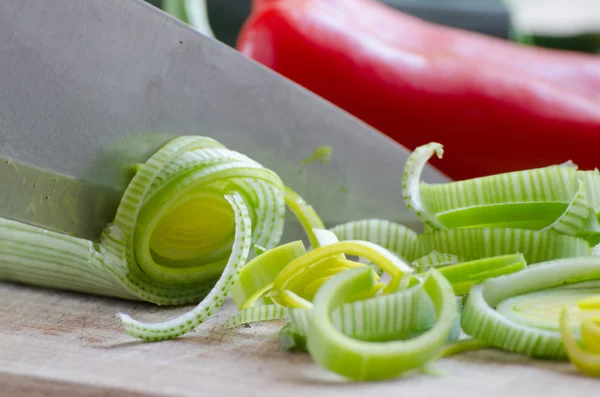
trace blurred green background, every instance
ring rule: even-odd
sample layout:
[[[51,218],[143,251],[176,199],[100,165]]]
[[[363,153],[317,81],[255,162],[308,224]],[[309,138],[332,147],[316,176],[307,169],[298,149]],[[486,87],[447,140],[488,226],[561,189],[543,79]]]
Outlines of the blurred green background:
[[[540,24],[537,20],[532,32],[518,28],[515,22],[515,7],[522,7],[524,0],[380,0],[383,2],[402,11],[436,23],[453,26],[531,45],[591,53],[600,53],[600,25],[589,27],[589,21],[584,30],[575,26],[571,27],[567,24],[577,24],[576,18],[562,18],[562,15],[554,16],[554,21],[558,20],[556,32],[552,28],[539,29]],[[210,24],[217,39],[231,46],[235,46],[236,38],[243,23],[249,14],[251,0],[206,0]],[[599,7],[592,10],[596,15],[600,15],[600,0],[555,0],[569,3],[574,7]],[[534,8],[535,12],[562,12],[556,6],[553,10],[548,7],[550,0],[527,0],[529,8]],[[162,9],[163,0],[145,0]],[[552,25],[552,18],[544,19],[545,15],[540,15],[539,21]],[[580,13],[586,10],[576,9]],[[531,22],[525,21],[525,25]]]

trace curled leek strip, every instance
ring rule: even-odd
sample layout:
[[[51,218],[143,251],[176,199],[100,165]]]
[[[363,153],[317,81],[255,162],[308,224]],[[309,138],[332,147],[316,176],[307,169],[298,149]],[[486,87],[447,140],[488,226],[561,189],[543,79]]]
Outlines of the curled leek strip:
[[[582,341],[588,351],[592,352],[595,354],[600,355],[600,316],[583,321],[581,325],[581,329]]]
[[[584,320],[581,325],[583,344],[586,350],[582,349],[579,345],[570,327],[570,321],[567,308],[564,308],[560,317],[560,331],[562,336],[565,349],[569,359],[577,368],[581,372],[589,376],[600,377],[600,318]]]
[[[590,245],[595,246],[600,243],[600,223],[598,220],[597,214],[591,208],[584,228],[584,229],[579,232],[577,236],[586,240],[587,240]]]
[[[410,288],[389,295],[380,295],[364,300],[357,300],[345,303],[333,310],[331,314],[331,321],[336,328],[346,335],[360,340],[381,341],[404,339],[412,335],[421,333],[431,328],[435,322],[436,314],[430,298],[423,289],[421,283]],[[295,344],[305,339],[309,325],[309,317],[310,309],[297,309],[289,310],[290,326],[284,333],[284,335],[292,336],[292,340],[285,343],[288,347],[294,347],[301,350]]]
[[[441,159],[443,155],[443,145],[433,142],[416,148],[407,159],[403,176],[403,197],[407,208],[412,211],[429,227],[433,229],[445,229],[445,226],[439,221],[430,207],[428,202],[423,199],[421,191],[422,184],[420,180],[422,172],[428,160],[435,154]]]
[[[587,310],[591,310],[600,309],[600,295],[596,295],[596,296],[589,297],[578,301],[578,306],[580,309]]]
[[[456,182],[432,185],[420,182],[420,176],[424,164],[433,154],[442,150],[442,146],[436,143],[431,143],[415,149],[408,160],[404,178],[404,197],[409,209],[411,209],[432,229],[448,229],[470,227],[488,227],[542,230],[555,230],[568,235],[576,235],[585,227],[591,205],[586,198],[586,192],[590,190],[590,196],[596,201],[600,187],[600,180],[595,173],[578,171],[573,166],[556,166],[495,175]]]
[[[581,324],[581,329],[582,341],[587,350],[600,356],[600,315],[597,315],[592,318],[585,319]],[[600,311],[600,295],[597,295],[591,298],[588,298],[587,302],[587,306],[583,306],[584,310],[591,310]],[[578,306],[582,307],[581,302]]]
[[[593,211],[596,216],[600,211],[600,173],[597,169],[589,171],[577,171],[577,177],[583,182],[586,187],[586,198],[590,207]]]
[[[226,198],[231,201],[235,211],[236,221],[236,238],[232,248],[229,260],[218,281],[208,295],[193,309],[176,318],[160,323],[151,324],[138,321],[121,312],[119,316],[125,328],[126,333],[144,340],[153,341],[171,339],[184,334],[192,330],[212,315],[212,312],[220,306],[228,294],[236,274],[246,261],[250,248],[250,237],[251,227],[248,214],[244,212],[243,202],[240,197]]]
[[[288,310],[281,306],[273,304],[268,304],[256,307],[249,307],[241,310],[226,321],[225,325],[228,329],[239,325],[251,323],[282,319],[288,316]]]
[[[340,241],[351,240],[359,240],[368,241],[383,247],[408,261],[414,260],[418,254],[418,235],[412,230],[402,225],[387,220],[375,219],[362,220],[354,221],[338,225],[330,229],[337,237]]]
[[[305,230],[308,236],[310,244],[313,246],[319,246],[318,240],[313,231],[315,229],[324,229],[323,223],[314,209],[297,194],[291,189],[287,187],[284,187],[285,200],[286,204],[290,210],[297,218]]]
[[[449,357],[454,355],[461,354],[466,352],[484,349],[490,347],[488,343],[480,340],[474,339],[465,339],[448,343],[444,348],[442,352],[441,357]]]
[[[316,248],[304,255],[294,260],[279,273],[274,282],[274,291],[282,291],[297,287],[303,288],[307,285],[306,281],[323,279],[317,276],[321,275],[328,277],[342,270],[355,267],[366,267],[362,264],[339,258],[339,254],[353,255],[364,258],[375,264],[390,276],[391,280],[383,289],[384,293],[394,292],[408,284],[413,269],[402,260],[386,249],[376,244],[367,241],[357,240],[348,240]]]
[[[475,260],[447,266],[438,269],[443,276],[451,283],[456,295],[461,295],[468,294],[472,286],[485,280],[491,278],[520,271],[526,269],[526,263],[522,254],[512,254]]]
[[[411,262],[411,265],[418,270],[422,272],[426,271],[433,267],[438,268],[444,267],[450,265],[456,264],[465,261],[455,255],[438,252],[434,250],[428,254],[421,257]]]
[[[583,230],[577,235],[589,241],[592,246],[600,243],[600,224],[599,220],[600,210],[600,172],[596,169],[592,171],[578,171],[577,175],[586,187],[586,198],[590,209],[588,218]]]
[[[586,197],[586,189],[583,181],[578,181],[578,189],[572,200],[564,212],[551,224],[540,230],[543,231],[550,230],[554,230],[563,234],[574,236],[581,232],[587,222],[590,211]]]
[[[436,313],[429,297],[419,285],[393,294],[377,296],[373,298],[346,303],[333,311],[331,319],[335,327],[345,334],[359,340],[384,342],[394,340],[404,340],[419,335],[428,330],[435,324]],[[283,348],[287,350],[306,351],[306,334],[308,327],[308,319],[309,309],[292,309],[284,315],[289,317],[292,322],[282,329],[280,333],[280,341]],[[448,338],[449,342],[458,340],[461,331],[459,317],[457,316]],[[462,300],[457,297],[457,305],[459,313],[462,309]],[[263,318],[254,321],[265,321],[271,318]]]
[[[244,266],[231,290],[231,296],[238,309],[245,309],[250,308],[260,301],[260,303],[273,303],[269,301],[265,302],[263,296],[272,289],[274,280],[284,267],[288,265],[292,260],[304,254],[306,251],[301,241],[295,241],[266,251],[262,254],[254,259]]]
[[[239,209],[234,207],[236,232],[234,243],[226,266],[217,282],[206,298],[194,309],[174,319],[155,324],[143,323],[132,319],[124,314],[119,314],[128,334],[147,340],[161,340],[174,338],[191,330],[208,318],[216,308],[220,306],[229,292],[248,257],[251,241],[249,231],[252,219],[245,214],[246,207],[241,205]],[[274,239],[280,240],[283,219],[282,214],[275,214],[266,225],[271,226],[270,234],[265,234],[263,228],[251,236],[256,239],[255,246],[265,247],[266,251],[260,254],[255,261],[258,265],[253,264],[252,268],[261,268],[268,267],[274,262],[273,253],[281,255],[274,259],[286,261],[299,255],[305,251],[301,243],[293,243],[269,253],[268,249],[273,246]],[[311,225],[322,225],[321,221],[313,210],[294,192],[290,189],[282,186],[282,198],[297,216],[313,241],[318,242],[318,238],[312,232]],[[258,182],[253,180],[242,180],[238,189],[251,197],[252,192],[258,199],[259,210],[267,211],[269,207],[265,205],[261,206],[265,199],[263,192],[250,189]],[[250,309],[256,300],[262,297],[272,286],[268,284],[262,286],[243,302],[245,309]],[[280,290],[278,295],[273,298],[286,298],[290,301],[310,304],[292,291]],[[251,285],[251,289],[260,285],[273,274],[277,273],[277,267],[270,269],[264,277]],[[270,320],[282,312],[273,308],[265,312]],[[228,181],[227,188],[232,189],[233,181]],[[239,175],[234,174],[227,176],[235,178]],[[257,315],[253,312],[248,312],[250,316]],[[247,177],[250,175],[241,174],[240,177]],[[258,211],[258,220],[262,212]],[[273,287],[277,285],[275,279],[273,283]],[[273,206],[272,212],[278,207]],[[258,312],[258,316],[265,316]]]
[[[443,276],[433,268],[428,274],[423,284],[424,289],[431,299],[436,310],[437,322],[430,330],[412,339],[405,341],[373,342],[357,340],[342,333],[332,323],[331,314],[336,308],[342,305],[350,298],[363,291],[371,289],[376,281],[370,269],[358,268],[338,274],[326,282],[316,295],[314,301],[314,307],[310,310],[307,334],[307,349],[314,360],[323,367],[348,378],[360,381],[391,379],[410,369],[420,368],[439,357],[442,348],[449,335],[457,313],[456,301],[451,286]]]
[[[585,240],[551,231],[546,232],[522,229],[494,228],[468,228],[433,231],[419,235],[419,245],[423,255],[435,251],[455,255],[467,259],[476,259],[509,254],[522,253],[529,264],[563,258],[585,256],[589,255],[589,244]]]
[[[273,318],[273,314],[265,313],[279,313],[283,316],[287,312],[275,308],[310,308],[315,295],[324,283],[334,275],[352,268],[368,268],[364,264],[346,259],[345,254],[355,255],[369,260],[381,267],[391,276],[391,281],[385,288],[388,293],[394,292],[408,283],[413,269],[388,250],[373,243],[360,240],[338,241],[334,233],[323,229],[314,229],[313,234],[319,246],[306,254],[301,242],[290,243],[265,252],[245,266],[232,289],[232,297],[241,311],[230,319],[228,323],[233,327],[243,321],[260,321]],[[361,295],[353,296],[354,300],[368,299],[376,294],[385,284],[377,283],[371,290],[363,291]],[[265,304],[269,307],[260,306]]]
[[[301,241],[291,242],[264,252],[258,257],[249,262],[241,271],[231,290],[232,298],[240,311],[227,320],[227,327],[232,327],[245,323],[271,320],[284,317],[287,313],[287,307],[311,307],[310,301],[321,284],[329,277],[337,272],[342,271],[350,267],[363,266],[358,263],[346,261],[343,254],[334,255],[311,265],[302,272],[301,277],[294,280],[296,274],[292,273],[290,279],[278,279],[279,274],[295,259],[307,253]],[[312,229],[309,234],[318,246],[324,246],[339,242],[334,234],[324,229]],[[276,279],[286,287],[273,290]],[[299,285],[299,291],[293,292],[293,285]]]
[[[231,292],[232,299],[236,305],[243,312],[233,317],[240,318],[253,318],[258,322],[265,315],[260,313],[285,313],[274,308],[263,309],[259,311],[250,310],[253,306],[272,305],[274,300],[267,296],[272,290],[277,275],[293,260],[305,254],[306,250],[302,241],[296,241],[268,250],[263,249],[260,256],[252,260],[242,269],[237,280],[232,287]],[[313,208],[309,206],[298,195],[289,188],[285,188],[285,197],[287,203],[307,232],[310,240],[317,246],[338,242],[335,235],[323,229],[312,228],[323,224]],[[229,323],[233,326],[239,324],[238,320],[232,319]],[[286,291],[289,297],[290,291]]]
[[[514,317],[504,315],[497,308],[501,308],[502,302],[512,298],[511,307],[520,300],[528,301],[528,294],[567,284],[583,283],[587,281],[600,279],[600,257],[587,257],[585,258],[569,258],[531,265],[525,270],[515,273],[487,280],[472,288],[461,317],[461,326],[466,333],[495,347],[532,356],[564,358],[565,354],[560,333],[556,329],[550,329],[546,326],[541,326],[534,320],[526,322],[516,321]],[[543,302],[538,310],[545,311]],[[565,288],[565,290],[577,290],[577,288]],[[556,316],[554,324],[558,324]]]

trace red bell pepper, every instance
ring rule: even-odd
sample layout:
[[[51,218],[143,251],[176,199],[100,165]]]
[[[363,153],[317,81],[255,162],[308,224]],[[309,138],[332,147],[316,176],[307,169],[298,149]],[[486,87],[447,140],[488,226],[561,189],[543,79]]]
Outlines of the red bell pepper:
[[[590,55],[528,47],[470,32],[435,25],[406,15],[373,0],[258,0],[253,3],[253,12],[240,33],[237,47],[240,51],[336,104],[411,149],[430,141],[440,141],[448,149],[443,160],[433,162],[454,180],[560,163],[570,159],[583,168],[600,167],[600,58]]]

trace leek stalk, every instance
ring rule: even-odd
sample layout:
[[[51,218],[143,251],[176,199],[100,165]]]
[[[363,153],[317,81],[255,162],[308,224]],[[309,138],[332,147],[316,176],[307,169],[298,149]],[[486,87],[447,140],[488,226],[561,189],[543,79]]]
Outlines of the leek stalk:
[[[130,335],[149,340],[169,339],[190,331],[214,312],[226,297],[241,268],[253,254],[250,249],[254,244],[268,250],[277,246],[282,235],[285,211],[286,189],[277,175],[242,154],[229,150],[213,139],[189,136],[175,139],[165,145],[137,169],[124,194],[114,220],[104,231],[98,242],[89,241],[0,218],[0,279],[43,286],[152,302],[161,305],[177,305],[201,302],[197,308],[178,319],[157,325],[139,323],[124,314],[119,315]]]

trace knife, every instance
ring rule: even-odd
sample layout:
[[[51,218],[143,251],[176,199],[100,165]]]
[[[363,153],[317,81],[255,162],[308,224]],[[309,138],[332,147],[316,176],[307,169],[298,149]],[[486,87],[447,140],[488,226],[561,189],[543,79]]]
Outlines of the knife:
[[[180,135],[201,135],[213,137],[229,148],[243,153],[278,173],[283,181],[312,204],[328,225],[361,218],[378,217],[415,225],[415,218],[404,207],[401,192],[401,177],[408,150],[338,108],[279,75],[246,58],[227,46],[203,35],[141,0],[13,0],[0,3],[0,216],[80,237],[95,239],[114,216],[131,167],[146,160],[152,153],[169,140]],[[323,144],[333,148],[331,162],[302,165],[302,160]],[[429,167],[424,177],[431,182],[447,181],[447,177]]]

